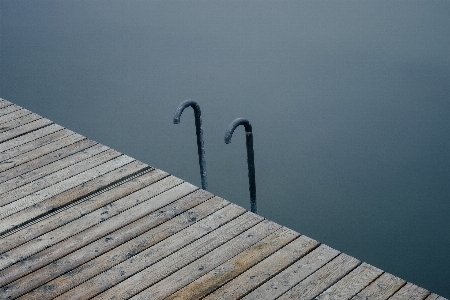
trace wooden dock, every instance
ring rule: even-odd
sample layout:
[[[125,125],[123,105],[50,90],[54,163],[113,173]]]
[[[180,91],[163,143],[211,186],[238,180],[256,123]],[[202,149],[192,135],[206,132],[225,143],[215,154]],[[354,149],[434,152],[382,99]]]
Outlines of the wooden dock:
[[[387,299],[445,299],[419,287],[280,225],[265,219],[223,199],[171,175],[93,141],[5,100],[0,99],[0,299],[203,299]]]

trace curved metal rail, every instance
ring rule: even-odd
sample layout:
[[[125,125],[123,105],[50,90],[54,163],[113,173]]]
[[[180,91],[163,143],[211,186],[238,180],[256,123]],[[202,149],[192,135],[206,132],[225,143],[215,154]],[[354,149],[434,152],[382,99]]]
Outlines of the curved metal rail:
[[[247,159],[248,166],[249,188],[250,194],[251,212],[257,213],[256,194],[255,172],[254,161],[253,138],[252,131],[252,127],[250,123],[247,119],[237,118],[230,124],[225,134],[225,138],[224,139],[226,144],[229,144],[231,142],[231,138],[234,131],[239,125],[243,125],[245,127],[246,135]]]
[[[173,124],[179,124],[181,115],[185,108],[189,106],[193,107],[195,117],[195,121],[197,141],[201,180],[202,189],[207,190],[208,187],[207,182],[207,176],[206,167],[205,152],[203,138],[202,124],[201,117],[201,113],[199,105],[194,101],[190,100],[186,100],[179,105],[175,112],[173,120]]]

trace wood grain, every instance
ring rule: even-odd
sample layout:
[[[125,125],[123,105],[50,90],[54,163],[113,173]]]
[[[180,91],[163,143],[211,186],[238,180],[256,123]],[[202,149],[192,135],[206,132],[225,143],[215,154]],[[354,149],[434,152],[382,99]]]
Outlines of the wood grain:
[[[86,138],[82,136],[77,134],[73,134],[64,138],[43,146],[14,157],[8,160],[4,161],[0,163],[0,173],[24,163],[29,162],[37,158],[54,151],[70,145],[85,139]],[[8,173],[15,173],[14,170],[9,170]]]
[[[384,273],[374,281],[368,286],[352,298],[353,299],[387,299],[402,287],[406,283],[404,280],[394,276],[388,273]]]
[[[0,135],[0,142],[3,142],[31,131],[47,126],[53,123],[53,122],[47,119],[43,118],[37,120],[23,125],[4,132]]]
[[[360,261],[352,257],[342,253],[331,261],[315,272],[310,276],[296,285],[281,296],[279,299],[312,299],[319,295],[319,294],[359,265]]]
[[[27,257],[22,251],[12,250],[11,255],[5,253],[0,256],[0,260],[1,268],[8,265],[8,267],[0,271],[0,286],[7,284],[70,253],[124,226],[131,222],[140,218],[151,212],[192,192],[198,188],[187,183],[183,183],[157,196],[151,201],[146,201],[129,209],[122,213],[107,219],[110,207],[105,210],[107,213],[103,215],[105,219],[99,221],[101,222],[57,244],[57,247],[51,247]],[[12,253],[16,253],[14,257],[11,257]],[[39,248],[30,251],[39,251]],[[20,260],[21,255],[24,259]],[[86,220],[88,223],[92,220]]]
[[[23,135],[7,141],[2,143],[0,143],[0,152],[3,152],[8,150],[33,141],[39,138],[45,137],[47,135],[58,131],[64,129],[63,127],[56,124],[52,124],[50,125],[42,128]]]
[[[263,260],[245,272],[235,278],[203,299],[237,299],[242,297],[277,274],[296,261],[311,251],[319,245],[318,242],[305,236],[300,236],[299,238],[290,243],[267,258]]]
[[[97,144],[93,146],[61,159],[56,162],[51,163],[21,175],[21,176],[13,178],[4,182],[0,183],[0,193],[5,193],[12,190],[16,189],[21,188],[25,185],[49,175],[59,171],[68,167],[73,168],[71,166],[79,162],[87,159],[109,149],[109,148],[101,144]],[[4,197],[1,194],[0,197]]]
[[[97,155],[92,156],[84,160],[72,164],[65,168],[61,168],[55,172],[33,181],[29,183],[9,191],[1,195],[0,205],[3,206],[35,192],[56,184],[59,182],[79,174],[100,165],[121,155],[119,152],[111,149],[106,150]]]
[[[407,299],[416,300],[421,300],[426,298],[431,293],[428,291],[411,283],[406,283],[406,285],[405,285],[391,297],[388,299],[397,300]]]
[[[306,278],[328,262],[337,256],[340,252],[325,245],[320,245],[320,246],[272,278],[241,299],[262,299],[266,298],[271,299],[275,299],[298,283]]]
[[[82,248],[27,276],[20,279],[9,286],[11,290],[27,291],[35,287],[41,286],[21,299],[41,299],[45,297],[55,297],[68,290],[124,261],[181,230],[230,203],[217,197],[211,199],[212,195],[204,190],[198,190],[164,207],[127,225]],[[19,294],[11,294],[13,298]]]
[[[383,271],[368,264],[362,263],[361,265],[337,282],[318,296],[316,299],[320,300],[343,299],[350,299],[359,292],[372,282],[383,273]]]
[[[22,109],[6,115],[0,116],[0,128],[1,128],[5,127],[5,122],[6,123],[10,122],[27,115],[32,114],[32,112],[28,110],[24,109]],[[34,114],[37,118],[41,118],[41,116]],[[6,125],[7,128],[9,126],[7,125]]]
[[[1,253],[5,252],[25,243],[41,235],[51,231],[70,222],[79,218],[83,217],[93,211],[110,204],[114,202],[148,186],[170,175],[160,170],[154,170],[144,174],[113,188],[86,200],[76,205],[24,228],[12,234],[5,239],[0,239],[0,249]],[[87,194],[94,192],[89,190],[82,193]],[[116,202],[113,207],[120,206]]]
[[[129,163],[135,159],[124,155],[122,155],[93,168],[43,189],[22,198],[13,202],[0,207],[0,219],[7,217],[49,198],[58,194],[109,172],[124,165]],[[3,231],[4,226],[3,221],[1,223],[0,232]]]
[[[124,282],[126,287],[130,281],[134,281],[134,274],[139,275],[146,268],[152,265],[160,266],[168,256],[171,258],[175,257],[172,253],[192,242],[206,235],[222,225],[242,214],[243,210],[232,205],[228,205],[204,219],[171,236],[159,243],[141,252],[101,274],[87,281],[75,288],[62,295],[58,298],[64,299],[79,298],[87,298],[92,297],[109,288],[116,288],[120,282]],[[155,271],[166,271],[160,267],[156,267]],[[152,279],[146,276],[146,281],[151,283]],[[152,272],[153,277],[158,274]],[[131,276],[132,280],[126,281]],[[122,286],[120,290],[124,291]]]
[[[86,139],[81,139],[79,141],[59,149],[37,157],[32,159],[33,160],[24,159],[15,167],[8,169],[7,172],[0,172],[0,182],[3,182],[21,175],[46,165],[73,154],[97,144],[96,142]]]
[[[157,299],[199,299],[204,297],[249,269],[288,244],[298,237],[298,233],[286,228],[282,228],[269,235],[255,244],[250,246],[235,256],[235,250],[239,245],[228,243],[214,250],[203,257],[161,281],[151,288],[154,292],[150,294],[145,292],[139,297],[142,299],[146,298]]]
[[[9,149],[5,149],[4,151],[0,153],[0,161],[2,162],[6,160],[9,160],[17,156],[45,145],[56,141],[66,137],[70,135],[74,134],[74,132],[67,129],[62,129],[55,132],[51,132],[46,135],[26,143],[17,146]]]
[[[24,115],[19,114],[17,115],[12,119],[6,122],[3,122],[0,126],[0,133],[2,134],[17,127],[21,126],[34,121],[41,119],[42,117],[38,115],[31,113]]]

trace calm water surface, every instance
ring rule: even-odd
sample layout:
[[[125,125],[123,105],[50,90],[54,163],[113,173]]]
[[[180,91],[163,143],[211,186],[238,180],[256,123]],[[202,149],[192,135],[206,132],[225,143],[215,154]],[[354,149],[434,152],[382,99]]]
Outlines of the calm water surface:
[[[191,99],[198,102],[202,109],[210,191],[249,209],[244,130],[238,127],[229,146],[224,144],[223,135],[229,123],[237,117],[246,117],[253,124],[258,205],[260,214],[342,251],[446,297],[450,297],[450,49],[450,2],[444,1],[171,1],[0,1],[0,96],[51,119],[57,123],[188,181],[200,186],[192,109],[184,111],[179,125],[171,124],[174,110],[182,100]]]

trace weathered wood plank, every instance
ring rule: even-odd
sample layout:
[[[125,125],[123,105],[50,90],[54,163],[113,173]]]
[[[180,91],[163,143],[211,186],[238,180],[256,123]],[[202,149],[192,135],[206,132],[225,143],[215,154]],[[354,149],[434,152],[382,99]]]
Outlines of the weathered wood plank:
[[[37,204],[29,207],[16,214],[4,218],[0,224],[0,228],[4,230],[11,230],[26,222],[49,213],[62,207],[80,198],[84,197],[112,184],[119,181],[123,178],[139,172],[149,168],[147,165],[138,161],[133,161],[111,171],[103,170],[105,173],[90,180],[82,182],[79,184],[60,193],[48,198]],[[115,163],[109,167],[113,168]],[[89,179],[88,177],[82,180]]]
[[[106,173],[74,187],[47,199],[37,204],[25,209],[19,213],[10,216],[2,220],[5,225],[2,226],[9,226],[8,230],[14,229],[26,222],[45,215],[73,202],[78,199],[85,197],[88,193],[92,193],[102,189],[123,179],[124,178],[143,171],[149,168],[149,166],[139,161],[134,161],[114,170]]]
[[[305,236],[300,236],[299,238],[290,243],[267,258],[240,275],[236,277],[229,282],[202,299],[239,299],[296,261],[311,251],[319,245],[318,242]],[[208,274],[214,274],[214,270]],[[196,281],[200,283],[201,279]],[[173,297],[178,294],[178,292],[173,296]]]
[[[12,103],[3,99],[0,98],[0,108],[4,108],[4,107],[12,105]]]
[[[2,143],[0,143],[0,152],[3,152],[19,146],[23,145],[27,143],[32,142],[36,139],[41,138],[47,135],[58,131],[63,129],[65,128],[61,126],[56,124],[52,124],[50,125],[42,128],[23,135],[7,141]]]
[[[330,286],[335,282],[340,279],[360,264],[360,261],[352,257],[342,253],[303,281],[299,283],[282,295],[279,299],[312,299]]]
[[[22,278],[9,285],[6,295],[15,297],[36,287],[40,287],[20,299],[34,299],[53,298],[91,278],[107,270],[172,235],[230,203],[217,197],[210,199],[214,195],[202,190],[198,190],[182,198],[102,238]]]
[[[9,121],[1,123],[0,126],[0,133],[4,133],[15,128],[26,124],[37,120],[42,119],[42,117],[36,114],[31,113],[23,116],[17,116],[13,119]]]
[[[179,179],[174,177],[169,177],[152,185],[147,188],[145,196],[141,190],[134,194],[129,195],[124,199],[120,199],[114,203],[108,206],[104,206],[79,218],[52,231],[42,235],[35,239],[29,241],[25,244],[6,253],[7,259],[10,265],[20,260],[36,253],[48,247],[66,239],[68,237],[73,236],[98,224],[103,223],[97,230],[100,228],[108,227],[112,221],[108,220],[112,217],[116,216],[135,205],[135,201],[140,201],[164,192],[183,182]],[[127,211],[123,216],[126,216],[131,212]],[[129,217],[133,220],[133,215]],[[6,258],[3,259],[6,264]],[[105,223],[106,219],[109,221]],[[108,228],[103,230],[109,230]]]
[[[194,272],[208,273],[214,266],[214,262],[216,266],[239,253],[277,231],[280,230],[279,233],[284,231],[284,228],[274,223],[264,221],[253,227],[222,245],[215,247],[210,251],[206,252],[205,256],[198,261],[195,261],[186,268],[183,269],[172,275],[169,273],[167,278],[152,285],[146,282],[144,278],[136,282],[137,287],[131,285],[125,289],[129,295],[123,293],[119,296],[115,297],[115,299],[125,299],[125,295],[130,296],[140,292],[140,293],[132,299],[159,299],[165,295],[170,291],[170,287],[167,287],[167,282],[172,282],[173,276],[179,275],[182,270],[195,270]],[[144,286],[151,286],[141,292],[140,291]],[[101,299],[105,299],[105,297],[101,297]],[[182,266],[187,264],[182,263]],[[210,261],[213,265],[209,264]],[[172,264],[172,262],[167,263]]]
[[[320,300],[343,299],[349,299],[355,295],[363,289],[372,282],[383,273],[383,271],[366,263],[362,263],[361,265],[340,280],[318,296],[316,299]]]
[[[102,152],[97,155],[92,156],[86,159],[75,163],[67,167],[45,176],[22,186],[6,192],[0,195],[1,198],[0,203],[3,206],[35,192],[44,189],[66,179],[102,164],[121,155],[121,153],[111,149]]]
[[[439,297],[439,295],[432,293],[424,300],[437,300]]]
[[[379,300],[383,299],[387,299],[402,287],[406,283],[404,280],[394,276],[388,273],[383,273],[382,275],[351,299],[375,299]]]
[[[229,205],[202,220],[171,236],[157,244],[137,254],[131,258],[121,263],[91,279],[62,295],[58,298],[70,299],[71,298],[87,298],[92,297],[122,281],[149,266],[154,264],[158,261],[176,251],[180,248],[209,233],[218,227],[230,221],[244,211],[233,205]]]
[[[24,109],[22,109],[6,115],[0,116],[0,127],[3,127],[3,124],[10,121],[14,120],[18,118],[32,113],[31,111]],[[37,116],[39,115],[34,114]],[[41,117],[40,115],[39,117]]]
[[[430,292],[418,286],[411,283],[406,283],[406,285],[405,285],[391,297],[388,299],[397,300],[409,299],[412,300],[421,300],[425,299],[429,294],[430,296]]]
[[[98,177],[133,161],[134,159],[126,155],[122,155],[98,166],[88,170],[43,189],[13,202],[0,207],[0,219],[7,217],[49,198],[76,186],[86,182],[96,177]]]
[[[53,123],[53,122],[47,119],[43,118],[37,120],[23,125],[12,129],[2,133],[0,136],[0,142],[3,142],[21,135],[31,131],[37,130],[38,129],[49,125]]]
[[[19,165],[24,163],[29,162],[39,157],[72,144],[79,141],[86,139],[86,138],[78,134],[73,134],[66,137],[56,141],[50,143],[43,146],[27,152],[0,163],[0,172],[8,171],[8,173],[14,173],[15,170],[8,170]]]
[[[151,286],[157,282],[175,272],[182,267],[188,264],[198,258],[208,253],[226,242],[230,245],[236,245],[236,248],[228,246],[231,255],[236,254],[277,230],[282,226],[269,221],[262,221],[261,223],[262,218],[254,214],[248,212],[216,230],[148,268],[99,295],[93,299],[126,299],[136,294],[141,291],[146,287]],[[145,297],[145,293],[153,293],[151,288],[144,292],[141,296]],[[138,294],[137,298],[141,297]]]
[[[73,165],[79,162],[87,159],[93,156],[105,151],[110,148],[100,144],[96,144],[96,145],[61,159],[59,161],[51,163],[42,167],[30,171],[26,173],[21,176],[13,178],[4,182],[0,183],[0,191],[3,193],[7,192],[11,190],[16,189],[32,182],[46,176],[56,172],[60,170]]]
[[[266,258],[290,243],[299,236],[299,233],[286,228],[281,228],[263,239],[245,249],[240,253],[236,251],[240,245],[228,243],[210,252],[200,259],[194,262],[159,282],[138,295],[137,299],[199,299],[204,297],[262,261]],[[291,251],[282,253],[289,256]]]
[[[0,182],[3,182],[21,175],[58,160],[90,147],[98,143],[88,139],[82,139],[78,141],[68,145],[59,149],[37,157],[29,161],[25,157],[20,164],[15,167],[8,169],[7,172],[0,172]]]
[[[127,196],[152,184],[170,175],[160,170],[154,170],[147,173],[145,173],[118,186],[92,197],[85,201],[60,212],[12,234],[6,239],[0,239],[0,253],[6,252],[27,242],[41,235],[51,231],[72,221],[83,217],[91,212]],[[84,191],[85,195],[92,193],[93,190]],[[120,206],[116,202],[113,207]],[[78,194],[75,193],[75,198],[78,198]]]
[[[303,280],[313,273],[318,269],[337,256],[340,252],[325,245],[320,245],[320,246],[280,273],[272,278],[244,297],[242,299],[275,299],[295,285]]]
[[[9,266],[0,271],[0,286],[7,284],[68,254],[79,249],[96,240],[152,212],[157,209],[182,197],[192,192],[198,188],[188,183],[184,183],[156,196],[150,201],[146,201],[135,206],[111,218],[106,219],[108,214],[112,207],[103,208],[104,216],[105,220],[99,220],[101,222],[57,244],[57,246],[48,248],[37,253],[27,257],[22,251],[18,251],[16,247],[11,252],[5,253],[0,256],[0,267]],[[14,257],[7,255],[15,253]],[[20,261],[21,256],[26,259]],[[91,220],[83,220],[87,223]]]
[[[11,159],[17,156],[35,149],[66,137],[70,135],[74,134],[74,132],[67,129],[63,129],[58,131],[57,131],[36,139],[27,143],[18,146],[10,149],[5,150],[0,153],[0,162]]]
[[[2,108],[0,108],[0,116],[1,116],[14,112],[14,111],[22,109],[22,107],[21,107],[13,104]]]

